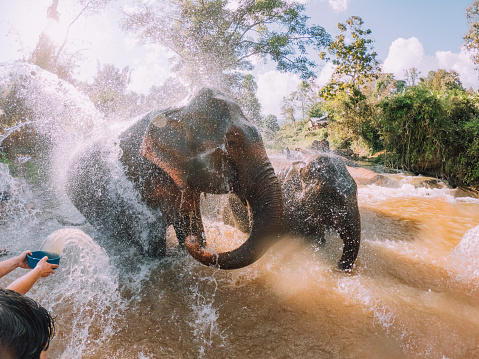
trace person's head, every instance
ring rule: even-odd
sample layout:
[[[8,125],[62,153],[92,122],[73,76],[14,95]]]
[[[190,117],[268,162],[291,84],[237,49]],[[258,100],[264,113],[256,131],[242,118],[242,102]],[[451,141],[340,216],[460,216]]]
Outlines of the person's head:
[[[50,341],[54,335],[54,320],[47,310],[31,299],[13,291],[0,288],[0,357],[8,359],[38,359],[43,351],[48,349]]]

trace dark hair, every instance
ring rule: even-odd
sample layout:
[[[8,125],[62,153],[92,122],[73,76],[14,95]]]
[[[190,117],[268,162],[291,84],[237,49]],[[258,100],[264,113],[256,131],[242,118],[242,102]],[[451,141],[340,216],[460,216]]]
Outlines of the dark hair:
[[[0,288],[0,351],[14,359],[38,359],[42,351],[48,349],[49,344],[54,335],[54,319],[47,310],[33,300],[16,292]]]

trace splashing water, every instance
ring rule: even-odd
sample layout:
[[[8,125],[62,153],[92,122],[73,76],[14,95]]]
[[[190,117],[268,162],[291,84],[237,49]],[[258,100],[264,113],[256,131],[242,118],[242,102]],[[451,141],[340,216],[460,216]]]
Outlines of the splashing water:
[[[456,278],[472,285],[473,290],[478,290],[479,286],[478,282],[479,278],[479,226],[476,226],[465,233],[460,242],[453,250],[450,257],[450,267]]]
[[[122,300],[118,291],[118,271],[111,262],[105,251],[94,242],[91,237],[79,229],[65,228],[53,232],[45,241],[43,248],[58,253],[62,253],[60,266],[55,274],[32,291],[32,296],[53,313],[55,313],[58,332],[55,346],[52,350],[54,357],[65,358],[79,358],[89,351],[90,346],[106,341],[117,332],[115,321],[127,307],[126,303]]]

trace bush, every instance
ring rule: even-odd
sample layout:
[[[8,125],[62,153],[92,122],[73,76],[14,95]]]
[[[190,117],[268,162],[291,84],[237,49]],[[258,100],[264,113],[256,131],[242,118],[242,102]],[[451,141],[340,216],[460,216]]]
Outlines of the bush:
[[[396,94],[382,101],[379,105],[381,111],[378,124],[380,129],[386,151],[385,162],[388,166],[442,177],[447,179],[454,185],[464,184],[476,187],[479,183],[479,114],[477,98],[473,97],[465,92],[456,90],[442,93],[434,93],[420,86],[410,88],[402,94]]]

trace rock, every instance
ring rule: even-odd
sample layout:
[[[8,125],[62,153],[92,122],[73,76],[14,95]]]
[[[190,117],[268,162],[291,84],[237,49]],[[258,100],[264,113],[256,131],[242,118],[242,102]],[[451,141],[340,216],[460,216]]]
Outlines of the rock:
[[[479,191],[470,188],[462,187],[457,187],[454,191],[454,196],[455,198],[470,197],[479,199]]]
[[[347,166],[347,169],[358,185],[369,185],[374,184],[380,186],[388,186],[391,181],[386,176],[377,173],[371,170],[361,167],[353,167]]]

